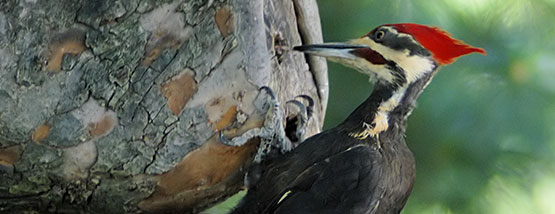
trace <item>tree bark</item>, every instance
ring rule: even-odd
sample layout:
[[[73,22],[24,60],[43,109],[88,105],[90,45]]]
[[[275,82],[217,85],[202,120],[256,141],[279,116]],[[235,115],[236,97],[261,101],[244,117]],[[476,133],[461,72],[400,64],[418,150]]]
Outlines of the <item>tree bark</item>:
[[[244,173],[258,145],[255,138],[242,147],[225,146],[219,142],[218,133],[222,130],[230,138],[263,124],[264,114],[254,105],[259,86],[269,86],[277,95],[287,116],[296,112],[284,103],[304,93],[315,100],[314,115],[309,123],[308,135],[318,133],[322,127],[327,98],[327,71],[325,62],[317,58],[305,59],[302,54],[290,51],[290,47],[306,42],[312,43],[321,42],[320,24],[315,0],[70,0],[56,1],[34,0],[8,0],[0,2],[0,213],[195,213],[241,189]]]

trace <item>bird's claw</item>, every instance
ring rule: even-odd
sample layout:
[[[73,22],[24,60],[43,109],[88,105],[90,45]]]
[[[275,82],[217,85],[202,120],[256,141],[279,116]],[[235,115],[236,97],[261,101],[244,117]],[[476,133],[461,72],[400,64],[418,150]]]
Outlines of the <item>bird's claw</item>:
[[[248,140],[255,137],[259,137],[263,139],[267,138],[267,136],[263,136],[265,133],[262,128],[254,128],[244,133],[240,136],[235,137],[231,139],[225,137],[223,131],[219,131],[219,138],[220,142],[226,145],[231,146],[241,146],[245,144]],[[260,93],[263,91],[268,95],[268,99],[261,104],[261,106],[257,106],[261,112],[262,111],[266,112],[265,120],[268,120],[269,113],[275,108],[279,107],[279,105],[268,105],[273,104],[272,100],[276,100],[277,103],[276,97],[273,91],[267,86],[264,86],[259,88]],[[259,93],[255,101],[255,105],[258,104],[257,102],[262,94]],[[263,126],[266,126],[266,121],[265,121]]]
[[[265,112],[266,112],[272,109],[270,108],[275,108],[279,107],[279,102],[278,102],[274,92],[268,87],[267,86],[263,86],[259,88],[259,94],[258,94],[256,99],[255,102],[261,99],[258,97],[262,95],[262,92],[265,92],[267,96],[268,97],[264,100],[263,101],[262,106],[258,109]]]
[[[262,90],[266,91],[272,100],[276,100],[276,98],[275,94],[272,89],[267,86],[263,86],[259,88],[259,91],[263,91]]]
[[[312,98],[306,95],[300,95],[296,98],[301,98],[307,100],[308,106],[302,102],[298,100],[291,100],[286,103],[288,104],[292,104],[296,106],[300,111],[292,117],[288,118],[287,123],[286,131],[289,135],[287,136],[296,144],[301,143],[305,138],[305,132],[308,122],[312,115],[312,111],[314,104],[314,102]]]
[[[306,95],[300,95],[296,97],[299,98],[306,100],[308,104],[308,106],[305,106],[307,111],[306,112],[309,119],[312,116],[314,104],[316,103],[314,101],[310,96]]]
[[[258,90],[263,91],[267,94],[267,98],[263,105],[259,109],[266,112],[263,127],[251,129],[239,136],[228,140],[221,131],[219,134],[219,139],[223,144],[231,146],[243,146],[248,140],[259,137],[261,141],[256,156],[255,154],[254,163],[259,163],[267,156],[278,148],[281,153],[285,153],[293,149],[294,144],[290,141],[294,140],[296,144],[304,140],[304,132],[308,120],[310,119],[314,102],[309,96],[303,95],[298,96],[297,98],[304,99],[308,103],[308,107],[304,103],[298,100],[292,100],[287,102],[287,104],[291,104],[298,107],[300,111],[292,118],[296,118],[295,129],[291,129],[289,137],[283,124],[285,124],[283,120],[285,116],[273,91],[268,86],[263,86]]]
[[[243,145],[239,142],[235,142],[231,140],[224,136],[223,131],[219,131],[219,136],[218,136],[221,143],[222,143],[229,146],[238,146]]]
[[[255,161],[261,161],[263,157],[270,153],[273,147],[280,148],[281,152],[284,153],[290,151],[292,147],[291,141],[286,137],[284,127],[283,119],[284,115],[274,92],[268,86],[264,86],[259,89],[260,92],[264,91],[267,95],[267,99],[259,109],[266,112],[263,127],[251,129],[239,136],[228,140],[221,131],[219,134],[219,139],[223,144],[231,146],[242,146],[249,140],[257,137],[261,139],[259,149],[255,157]]]

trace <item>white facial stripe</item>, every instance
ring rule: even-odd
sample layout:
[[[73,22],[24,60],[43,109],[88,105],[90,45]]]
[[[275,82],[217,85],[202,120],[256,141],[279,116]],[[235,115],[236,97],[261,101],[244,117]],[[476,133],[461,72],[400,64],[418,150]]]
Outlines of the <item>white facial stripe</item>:
[[[432,71],[435,65],[431,60],[426,57],[415,55],[410,56],[410,50],[398,51],[390,48],[381,44],[374,42],[371,38],[366,37],[359,39],[352,42],[358,44],[363,44],[367,45],[374,50],[381,54],[385,59],[396,62],[405,72],[408,83],[413,82],[421,77],[426,73]],[[393,75],[389,74],[392,79]],[[367,62],[366,64],[372,64]],[[388,76],[387,74],[382,76]]]
[[[362,140],[371,137],[378,137],[379,134],[385,131],[389,128],[389,115],[400,103],[405,94],[408,87],[411,83],[421,78],[427,73],[432,71],[436,66],[433,60],[423,56],[411,55],[409,50],[398,51],[376,42],[368,37],[363,38],[352,41],[350,43],[367,45],[373,50],[382,55],[386,60],[395,62],[400,67],[404,70],[405,74],[406,82],[395,91],[392,96],[379,105],[377,111],[374,115],[374,120],[370,123],[363,122],[362,126],[362,131],[350,133],[349,136]],[[385,65],[375,65],[363,59],[359,59],[355,62],[347,63],[351,66],[356,67],[364,73],[373,73],[383,80],[387,80],[391,83],[395,82],[395,77]],[[412,36],[402,33],[398,33],[396,29],[387,26],[382,28],[388,30],[393,33],[397,33],[401,37],[408,37],[415,43],[417,43]]]

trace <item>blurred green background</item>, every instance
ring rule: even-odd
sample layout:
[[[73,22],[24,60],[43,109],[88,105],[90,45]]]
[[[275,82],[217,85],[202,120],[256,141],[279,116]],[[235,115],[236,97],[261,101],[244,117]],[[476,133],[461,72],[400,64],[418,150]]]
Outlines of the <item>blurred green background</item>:
[[[378,25],[386,23],[413,22],[441,27],[466,43],[486,49],[488,56],[476,54],[462,57],[455,63],[443,68],[421,96],[417,107],[409,119],[407,134],[407,141],[417,160],[417,177],[413,192],[403,213],[407,214],[428,213],[555,214],[555,0],[450,0],[440,1],[418,0],[392,0],[388,1],[358,0],[318,0],[325,42],[338,42],[362,36]],[[329,63],[330,87],[330,101],[326,116],[325,128],[329,128],[339,123],[367,97],[372,87],[367,77],[341,65]]]
[[[418,105],[408,121],[407,141],[417,160],[417,176],[413,192],[403,213],[412,214],[476,213],[481,214],[555,214],[555,0],[450,0],[440,1],[418,0],[318,0],[325,42],[339,42],[360,37],[378,25],[388,23],[410,22],[438,26],[469,44],[486,49],[488,56],[476,54],[462,57],[456,62],[442,69],[419,99]],[[339,123],[369,95],[372,87],[367,77],[341,65],[329,63],[330,87],[330,100],[326,116],[325,128],[330,128]],[[213,209],[206,213],[224,213],[228,208]],[[233,197],[228,205],[237,201],[239,197]]]

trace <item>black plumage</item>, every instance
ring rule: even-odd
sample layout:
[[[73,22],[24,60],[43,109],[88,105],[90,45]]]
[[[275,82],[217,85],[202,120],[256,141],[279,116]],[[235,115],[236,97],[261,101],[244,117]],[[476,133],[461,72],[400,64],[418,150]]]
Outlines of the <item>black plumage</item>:
[[[233,212],[244,214],[255,213],[259,214],[264,213],[399,213],[404,206],[411,191],[415,174],[415,165],[413,155],[404,141],[405,119],[413,108],[414,102],[426,84],[436,72],[432,72],[409,86],[399,106],[393,110],[389,116],[390,122],[388,130],[379,135],[379,141],[375,138],[371,137],[361,140],[353,137],[349,134],[361,129],[362,120],[371,121],[379,105],[391,95],[391,87],[386,85],[376,85],[370,97],[362,104],[342,123],[336,127],[323,132],[308,139],[291,152],[270,161],[263,168],[262,176],[257,184],[251,188],[241,203]]]
[[[404,134],[407,118],[414,107],[415,101],[437,72],[439,66],[454,62],[457,57],[475,52],[485,54],[483,49],[473,47],[453,38],[447,33],[439,28],[409,23],[381,25],[364,37],[344,43],[333,43],[298,46],[295,50],[324,57],[351,67],[376,79],[376,83],[370,96],[343,122],[337,126],[307,139],[292,151],[276,158],[264,161],[257,169],[263,169],[254,177],[259,178],[249,190],[245,197],[232,213],[238,214],[283,214],[300,213],[393,214],[401,212],[411,192],[415,176],[415,160],[406,143]]]

